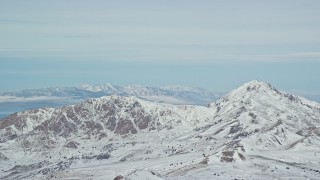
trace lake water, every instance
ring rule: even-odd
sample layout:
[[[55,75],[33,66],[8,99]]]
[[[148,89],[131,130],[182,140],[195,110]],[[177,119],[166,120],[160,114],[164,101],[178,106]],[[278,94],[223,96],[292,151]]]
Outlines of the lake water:
[[[72,104],[76,104],[76,102],[74,101],[70,102],[66,101],[58,102],[46,101],[36,102],[32,101],[34,102],[12,102],[0,103],[0,118],[2,118],[7,117],[7,116],[16,112],[19,112],[32,109],[36,109],[46,107],[55,107],[67,105]],[[80,102],[82,100],[76,100]]]
[[[3,118],[7,117],[9,114],[0,114],[0,119]]]

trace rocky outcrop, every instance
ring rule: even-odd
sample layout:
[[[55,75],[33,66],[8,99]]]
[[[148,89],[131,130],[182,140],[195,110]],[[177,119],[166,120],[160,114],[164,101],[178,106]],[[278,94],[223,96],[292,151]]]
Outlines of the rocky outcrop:
[[[23,138],[30,135],[35,136],[39,136],[39,139],[46,137],[53,140],[59,138],[69,139],[73,137],[81,136],[84,138],[103,138],[113,134],[123,136],[121,135],[136,134],[141,131],[144,132],[148,132],[156,129],[160,130],[166,127],[172,127],[176,123],[181,123],[182,119],[182,116],[172,112],[172,105],[156,105],[152,103],[146,102],[133,97],[108,96],[97,99],[90,99],[80,104],[61,107],[62,108],[56,108],[33,110],[13,114],[0,122],[0,134],[2,135],[0,141],[3,142],[14,139],[19,137]],[[181,112],[188,113],[187,108],[181,108]],[[29,147],[28,143],[21,143],[25,147]],[[165,120],[170,124],[164,124],[161,119]],[[75,147],[75,144],[70,145],[71,149]],[[173,119],[170,121],[166,120]]]

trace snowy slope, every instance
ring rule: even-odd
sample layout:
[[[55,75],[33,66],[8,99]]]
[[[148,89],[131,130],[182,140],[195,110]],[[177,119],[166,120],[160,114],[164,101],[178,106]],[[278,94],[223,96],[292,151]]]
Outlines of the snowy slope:
[[[216,112],[214,119],[218,125],[216,125],[204,130],[201,135],[206,137],[211,136],[227,142],[221,148],[220,156],[221,160],[230,161],[238,161],[246,158],[246,149],[255,149],[257,153],[268,150],[287,150],[304,148],[317,150],[319,148],[320,132],[320,106],[316,103],[297,96],[281,92],[276,89],[267,83],[255,81],[251,81],[232,91],[209,106]],[[223,155],[223,152],[230,152],[231,156]],[[241,152],[240,156],[236,155]]]
[[[0,121],[0,178],[7,179],[39,179],[43,178],[54,179],[114,179],[114,177],[132,179],[277,179],[281,178],[316,179],[320,177],[320,105],[300,97],[279,91],[267,83],[256,81],[251,81],[232,91],[207,107],[186,105],[172,105],[147,101],[135,97],[109,96],[88,100],[76,105],[71,105],[58,108],[46,108],[21,112],[12,115]],[[105,87],[86,87],[93,91],[101,91],[112,87],[106,85]],[[180,87],[167,87],[174,88],[176,92],[181,91],[191,91]]]
[[[217,112],[215,118],[216,119],[222,120],[222,122],[229,123],[231,134],[239,135],[239,133],[248,135],[254,131],[258,131],[258,134],[275,133],[280,136],[280,134],[292,133],[295,134],[302,134],[306,136],[317,132],[320,125],[319,119],[320,115],[320,106],[316,103],[297,96],[281,92],[274,88],[269,84],[262,82],[252,81],[231,92],[224,96],[216,102],[210,105],[212,109],[213,109]],[[269,146],[275,147],[282,146],[281,139],[285,141],[284,139],[271,138],[268,144],[260,144],[266,148]],[[255,143],[255,147],[259,144]],[[284,138],[288,136],[288,135],[283,137]]]

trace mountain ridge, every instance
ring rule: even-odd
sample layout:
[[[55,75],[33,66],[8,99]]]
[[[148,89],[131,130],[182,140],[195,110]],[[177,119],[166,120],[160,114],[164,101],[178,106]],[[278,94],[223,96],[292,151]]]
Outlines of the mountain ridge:
[[[116,95],[125,96],[136,96],[147,101],[181,105],[185,104],[196,105],[206,105],[221,96],[222,93],[213,92],[200,88],[195,88],[183,86],[171,86],[155,87],[136,85],[119,86],[106,83],[102,85],[83,85],[79,87],[56,87],[24,90],[16,92],[6,92],[0,94],[0,118],[5,117],[12,113],[30,109],[34,109],[44,107],[57,107],[65,105],[70,105],[78,103],[90,98],[96,98],[104,96]]]
[[[154,173],[159,178],[176,178],[201,176],[205,179],[211,179],[211,170],[216,171],[221,167],[227,167],[229,175],[220,171],[221,178],[252,178],[252,174],[246,175],[238,172],[249,171],[257,176],[261,176],[267,179],[272,178],[275,174],[281,176],[293,174],[298,177],[316,177],[320,161],[314,161],[314,154],[320,153],[320,113],[319,104],[307,100],[303,98],[279,91],[270,84],[254,80],[244,84],[238,88],[225,95],[207,107],[187,105],[173,105],[146,101],[136,97],[125,97],[116,95],[87,100],[79,104],[60,107],[25,111],[11,115],[0,122],[1,145],[0,152],[2,156],[8,163],[0,167],[5,170],[4,177],[8,179],[15,178],[47,177],[58,173],[60,178],[75,176],[79,178],[87,177],[87,173],[73,174],[84,167],[101,167],[105,169],[111,169],[114,173],[110,179],[120,174],[130,179],[133,175],[142,178],[147,175],[155,179]],[[47,168],[46,173],[39,171],[35,175],[28,169],[17,171],[13,163],[21,157],[15,157],[14,153],[27,154],[40,157],[32,160],[27,156],[22,158],[25,163],[19,164],[19,168],[27,163]],[[128,164],[134,163],[137,169],[129,172],[126,168],[116,168],[118,163],[124,167]],[[70,164],[66,169],[60,164]],[[282,170],[273,170],[272,166],[278,167]],[[108,157],[103,162],[97,159]],[[91,171],[101,172],[95,168]],[[46,154],[41,156],[39,152]],[[153,164],[148,166],[146,162]],[[295,170],[289,172],[289,168]],[[72,172],[69,167],[73,168]]]

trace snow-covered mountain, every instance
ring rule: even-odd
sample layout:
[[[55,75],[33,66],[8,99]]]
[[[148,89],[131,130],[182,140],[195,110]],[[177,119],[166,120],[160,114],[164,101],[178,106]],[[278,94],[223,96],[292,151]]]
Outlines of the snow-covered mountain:
[[[79,87],[63,87],[35,89],[25,90],[17,92],[8,92],[0,94],[0,118],[5,117],[10,114],[16,112],[30,109],[34,109],[44,107],[56,107],[78,103],[79,103],[90,98],[96,98],[104,96],[116,95],[123,96],[133,96],[149,101],[173,104],[207,105],[207,104],[217,99],[221,96],[221,93],[217,93],[202,89],[183,86],[146,87],[148,86],[133,85],[121,86],[107,84],[103,85],[82,85]]]
[[[207,107],[188,105],[172,105],[147,101],[136,97],[127,97],[116,95],[87,100],[79,104],[66,106],[58,108],[45,108],[15,113],[0,121],[0,161],[0,177],[4,179],[70,178],[83,179],[112,179],[116,178],[139,179],[251,179],[308,178],[315,179],[320,177],[320,105],[306,99],[279,91],[267,83],[256,81],[251,81],[232,91]],[[94,92],[101,92],[111,87],[88,87],[84,88]],[[166,87],[176,92],[186,90],[180,87]]]
[[[103,85],[82,85],[80,88],[88,91],[98,93],[96,92],[102,93],[106,95],[133,96],[146,100],[156,102],[161,102],[171,104],[182,104],[201,105],[205,105],[219,98],[223,94],[221,93],[213,92],[200,88],[189,87],[176,85],[159,87],[152,87],[137,85],[118,86],[109,84],[105,84]]]
[[[138,85],[132,85],[120,86],[108,84],[102,85],[82,85],[79,87],[61,87],[24,90],[17,92],[7,92],[0,94],[0,102],[15,102],[38,100],[45,100],[45,98],[53,100],[55,99],[58,100],[62,98],[79,99],[98,98],[98,97],[114,95],[125,96],[134,96],[142,99],[159,102],[159,101],[171,104],[191,104],[204,105],[217,99],[221,96],[221,93],[212,92],[205,89],[174,85],[174,86],[155,87],[151,87]]]

